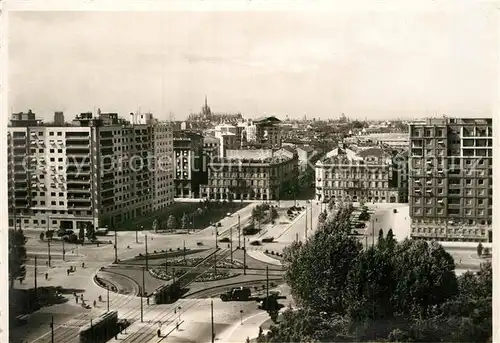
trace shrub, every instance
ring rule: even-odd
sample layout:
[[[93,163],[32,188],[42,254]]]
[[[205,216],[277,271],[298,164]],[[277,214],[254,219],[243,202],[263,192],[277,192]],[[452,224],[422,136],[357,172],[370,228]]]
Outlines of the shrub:
[[[275,254],[274,251],[271,251],[271,255],[274,255]]]
[[[269,253],[268,249],[266,249],[265,252],[267,255]]]

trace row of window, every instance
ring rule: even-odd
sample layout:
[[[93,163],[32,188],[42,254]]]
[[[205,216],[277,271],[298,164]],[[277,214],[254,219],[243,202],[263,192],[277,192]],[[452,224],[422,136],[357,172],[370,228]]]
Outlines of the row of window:
[[[458,208],[448,208],[447,215],[475,216],[486,216],[484,215],[492,216],[492,209],[463,209],[462,211]],[[427,208],[415,207],[413,209],[413,213],[415,216],[428,215],[433,215],[434,213],[437,215],[444,215],[445,212],[443,208],[425,207]]]
[[[425,227],[416,227],[412,228],[412,233],[416,233],[443,234],[461,234],[468,235],[485,236],[486,234],[486,230],[484,229],[457,229],[459,228],[450,229],[446,230],[445,228]]]

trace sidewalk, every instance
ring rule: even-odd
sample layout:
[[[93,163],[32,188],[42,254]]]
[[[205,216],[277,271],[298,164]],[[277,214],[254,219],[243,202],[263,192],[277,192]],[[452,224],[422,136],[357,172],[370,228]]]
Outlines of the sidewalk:
[[[259,331],[259,327],[270,318],[268,313],[263,311],[243,319],[243,322],[235,324],[230,328],[224,332],[221,336],[218,341],[222,343],[236,343],[234,342],[244,343],[247,337],[251,340],[257,338]]]
[[[262,262],[278,266],[282,265],[281,261],[280,261],[269,256],[262,252],[263,251],[247,249],[247,255],[251,257]]]

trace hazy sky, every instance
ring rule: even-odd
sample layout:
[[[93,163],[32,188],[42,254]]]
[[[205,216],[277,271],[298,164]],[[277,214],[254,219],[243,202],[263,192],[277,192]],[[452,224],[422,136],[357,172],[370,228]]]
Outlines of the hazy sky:
[[[445,11],[309,12],[304,13],[290,12],[177,12],[150,13],[140,12],[12,12],[9,22],[9,105],[13,111],[25,111],[30,107],[42,118],[51,118],[54,111],[63,110],[68,120],[78,113],[98,108],[126,115],[133,110],[152,111],[158,118],[167,119],[169,111],[178,119],[184,119],[192,111],[199,112],[206,94],[213,112],[241,111],[247,118],[268,114],[280,116],[333,118],[344,112],[347,116],[371,119],[397,117],[405,118],[433,114],[491,116],[494,87],[496,83],[498,39],[492,6],[475,6]]]

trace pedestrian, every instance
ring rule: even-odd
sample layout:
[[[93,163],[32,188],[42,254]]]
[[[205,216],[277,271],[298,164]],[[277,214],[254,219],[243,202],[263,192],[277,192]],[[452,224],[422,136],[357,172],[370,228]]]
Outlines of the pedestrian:
[[[86,263],[82,262],[82,268],[85,268],[85,264]]]
[[[96,307],[96,300],[93,301],[93,306]]]
[[[157,331],[157,336],[160,337],[161,337],[161,331],[159,328]]]
[[[69,277],[70,271],[70,269],[67,269],[67,274]]]
[[[100,294],[98,298],[99,302],[103,301],[102,300],[102,296]]]
[[[179,330],[179,322],[177,322],[176,325],[176,330]]]
[[[150,301],[149,302],[149,297],[147,297],[147,305],[149,305]]]
[[[48,273],[45,273],[45,280],[48,280]]]
[[[75,297],[75,300],[78,305],[78,297]]]

